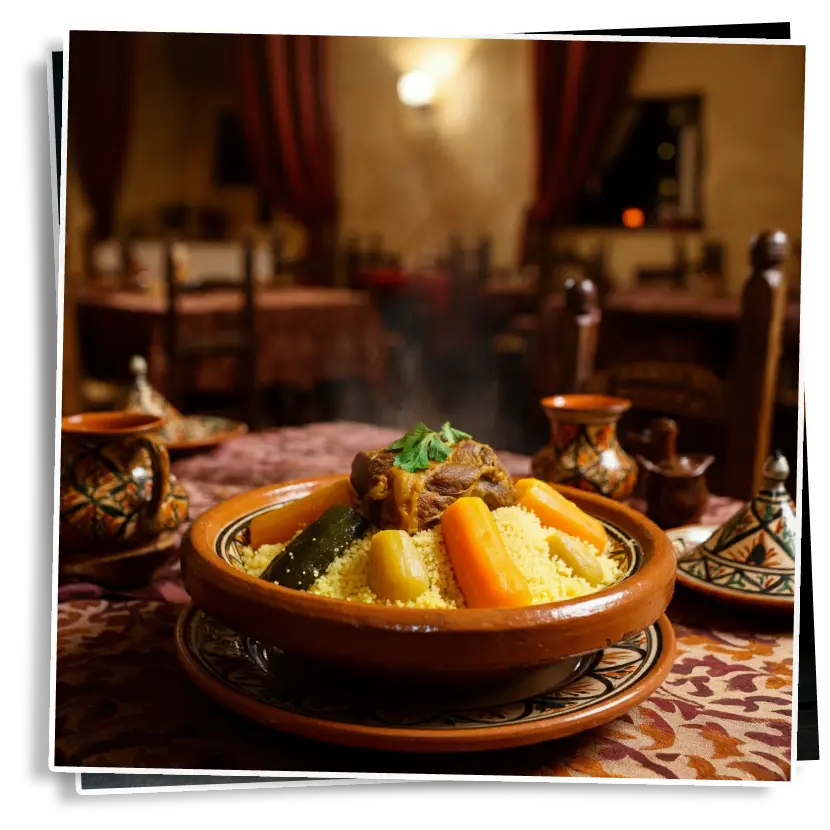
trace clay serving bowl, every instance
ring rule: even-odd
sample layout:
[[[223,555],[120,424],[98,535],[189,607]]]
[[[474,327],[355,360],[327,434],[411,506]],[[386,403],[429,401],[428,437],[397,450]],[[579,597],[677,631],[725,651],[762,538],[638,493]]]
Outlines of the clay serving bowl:
[[[601,496],[560,486],[563,494],[606,524],[618,556],[628,569],[627,575],[613,586],[583,598],[516,609],[417,609],[367,605],[320,597],[254,579],[230,563],[239,559],[238,547],[246,542],[246,529],[252,518],[277,504],[289,502],[342,477],[332,476],[266,487],[232,498],[203,513],[193,524],[182,551],[183,581],[195,604],[244,635],[297,656],[358,677],[377,676],[390,680],[446,683],[493,680],[524,670],[532,671],[575,656],[592,652],[643,630],[661,617],[672,596],[675,578],[675,560],[670,541],[663,531],[641,514]]]

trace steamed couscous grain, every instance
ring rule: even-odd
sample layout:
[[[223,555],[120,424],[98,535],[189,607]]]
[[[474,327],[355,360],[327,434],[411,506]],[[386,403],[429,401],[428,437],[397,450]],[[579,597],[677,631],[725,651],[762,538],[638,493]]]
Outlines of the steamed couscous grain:
[[[368,569],[371,534],[353,543],[309,588],[309,592],[320,596],[366,603],[409,607],[453,609],[465,607],[464,598],[455,577],[439,526],[414,534],[412,540],[422,557],[429,577],[429,588],[412,602],[393,602],[378,599],[369,587]],[[619,567],[608,555],[598,555],[603,575],[601,583],[595,586],[577,575],[559,558],[551,555],[547,540],[548,535],[559,532],[544,528],[536,516],[518,505],[493,510],[493,516],[512,559],[528,582],[533,604],[557,602],[593,593],[612,584],[623,575]],[[252,576],[259,576],[275,556],[285,548],[285,544],[265,545],[255,551],[248,547],[241,550],[243,569]]]
[[[242,547],[240,551],[244,571],[250,575],[255,577],[259,577],[274,558],[278,554],[284,549],[287,543],[282,543],[271,545],[263,545],[259,549],[255,550],[249,547]]]

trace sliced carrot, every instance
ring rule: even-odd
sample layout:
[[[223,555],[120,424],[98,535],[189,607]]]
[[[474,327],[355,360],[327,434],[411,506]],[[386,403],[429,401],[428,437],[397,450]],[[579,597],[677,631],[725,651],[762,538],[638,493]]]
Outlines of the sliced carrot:
[[[445,544],[455,575],[468,607],[475,608],[517,607],[531,604],[532,598],[526,579],[511,558],[493,516],[484,501],[477,497],[463,497],[451,504],[442,514],[441,523]]]
[[[353,506],[354,491],[347,477],[333,484],[314,491],[305,497],[274,509],[255,517],[250,524],[250,546],[255,550],[262,546],[282,543],[291,540],[299,530],[320,518],[327,510],[335,505]]]
[[[521,479],[515,485],[519,505],[535,515],[543,525],[578,538],[594,546],[599,553],[603,552],[608,542],[606,530],[598,520],[586,513],[547,483],[537,479]]]

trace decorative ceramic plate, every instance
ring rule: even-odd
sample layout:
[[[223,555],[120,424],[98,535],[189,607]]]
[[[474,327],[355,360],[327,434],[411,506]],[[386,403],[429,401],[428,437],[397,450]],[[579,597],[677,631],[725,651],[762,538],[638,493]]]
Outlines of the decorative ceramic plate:
[[[145,586],[150,583],[156,571],[171,559],[179,542],[179,535],[173,532],[165,532],[149,542],[131,548],[102,553],[91,553],[83,551],[60,551],[59,560],[59,571],[62,578],[72,582],[87,581],[115,590],[126,590]]]
[[[689,552],[696,547],[709,539],[718,528],[714,525],[688,525],[666,531],[678,559]]]
[[[665,616],[642,632],[593,654],[567,660],[546,668],[547,678],[537,677],[535,683],[545,688],[528,696],[525,689],[501,688],[493,700],[470,700],[466,706],[456,699],[449,707],[434,699],[427,705],[390,699],[377,689],[367,695],[366,687],[331,682],[280,650],[245,638],[193,605],[183,612],[177,625],[177,653],[186,672],[202,690],[228,708],[275,729],[332,743],[371,749],[416,752],[453,752],[496,749],[537,743],[570,735],[609,722],[646,699],[665,679],[673,663],[675,647],[673,628]]]
[[[693,525],[673,529],[666,532],[678,557],[677,581],[686,588],[704,593],[723,601],[737,603],[760,610],[792,611],[794,604],[792,589],[792,573],[776,573],[764,566],[738,562],[708,553],[704,555],[701,546],[708,542],[720,529],[716,526]]]
[[[160,436],[170,451],[189,451],[214,447],[232,438],[248,433],[248,426],[241,422],[219,417],[195,415],[167,421]]]

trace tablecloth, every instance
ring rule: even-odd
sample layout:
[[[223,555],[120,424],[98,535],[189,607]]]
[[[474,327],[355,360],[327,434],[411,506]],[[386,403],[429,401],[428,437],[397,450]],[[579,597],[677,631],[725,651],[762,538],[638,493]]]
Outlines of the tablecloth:
[[[667,680],[649,699],[609,724],[562,740],[519,749],[459,755],[410,755],[361,751],[324,745],[267,730],[223,709],[190,683],[177,664],[173,642],[174,623],[186,599],[175,560],[148,589],[119,597],[90,585],[63,586],[59,596],[55,741],[55,761],[58,765],[107,768],[253,770],[272,772],[380,772],[394,774],[517,775],[575,777],[788,780],[790,776],[793,636],[791,618],[765,618],[729,609],[678,588],[668,612],[678,639],[677,659]],[[280,430],[240,437],[209,454],[178,461],[173,468],[191,495],[191,516],[237,492],[278,481],[346,471],[356,450],[379,447],[398,433],[361,424],[335,423]],[[737,507],[733,501],[712,497],[704,522],[719,523]],[[527,473],[529,461],[524,457],[499,453],[513,474]]]

